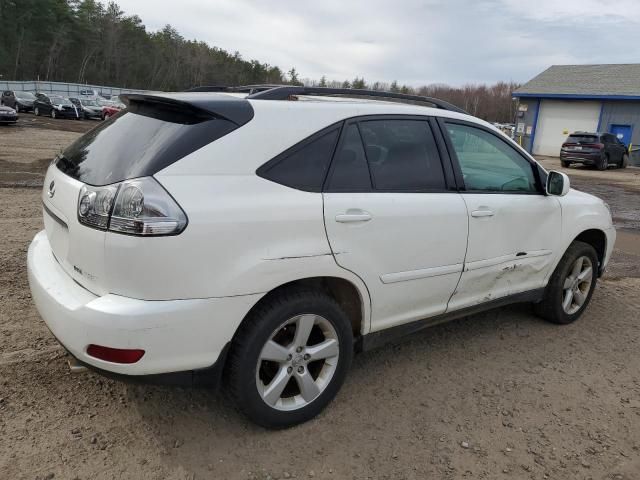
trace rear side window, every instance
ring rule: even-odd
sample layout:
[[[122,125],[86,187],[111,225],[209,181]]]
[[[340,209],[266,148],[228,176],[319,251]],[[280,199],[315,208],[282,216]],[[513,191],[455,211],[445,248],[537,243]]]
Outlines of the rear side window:
[[[436,144],[428,122],[421,120],[392,120],[379,120],[363,121],[359,125],[370,170],[374,189],[384,191],[415,191],[444,190],[446,187],[443,170]]]
[[[238,128],[233,122],[204,113],[175,106],[132,102],[129,108],[85,134],[64,151],[57,161],[57,167],[66,174],[84,183],[96,186],[106,185],[132,178],[152,175],[198,149],[216,140]]]
[[[256,173],[264,178],[289,187],[305,191],[320,192],[332,157],[339,133],[339,127],[334,127],[330,131],[317,134],[279,155],[258,169]]]

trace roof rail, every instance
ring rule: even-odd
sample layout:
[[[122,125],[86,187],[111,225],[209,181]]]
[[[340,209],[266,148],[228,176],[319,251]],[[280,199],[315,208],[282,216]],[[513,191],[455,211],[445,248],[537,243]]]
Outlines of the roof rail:
[[[250,99],[273,100],[288,100],[297,95],[322,95],[326,96],[341,95],[372,97],[390,98],[409,101],[429,103],[440,109],[466,114],[469,114],[462,109],[448,102],[434,98],[421,96],[374,90],[341,88],[310,87],[298,86],[266,86],[267,88],[262,88],[251,94],[246,98]],[[258,85],[252,87],[262,87]]]
[[[183,91],[187,92],[222,92],[227,91],[228,87],[226,86],[196,86],[198,87],[193,87]]]
[[[251,94],[267,90],[284,86],[280,84],[259,84],[255,85],[235,86],[199,86],[184,90],[187,92],[219,92],[242,93],[247,93]]]

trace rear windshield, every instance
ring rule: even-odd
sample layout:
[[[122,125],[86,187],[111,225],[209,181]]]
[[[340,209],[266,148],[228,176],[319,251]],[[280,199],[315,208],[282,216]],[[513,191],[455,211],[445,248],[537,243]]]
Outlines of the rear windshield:
[[[597,135],[571,135],[567,138],[566,143],[597,143],[599,139]]]
[[[57,161],[57,167],[66,174],[84,183],[96,186],[106,185],[137,177],[152,175],[194,151],[233,131],[237,126],[232,122],[200,113],[181,110],[177,108],[139,103],[133,103],[130,107],[82,136],[64,151]]]

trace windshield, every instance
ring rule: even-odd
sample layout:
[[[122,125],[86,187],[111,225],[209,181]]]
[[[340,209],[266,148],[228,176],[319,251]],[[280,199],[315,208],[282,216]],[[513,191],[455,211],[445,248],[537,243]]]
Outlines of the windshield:
[[[17,91],[16,90],[15,95],[18,99],[25,100],[35,100],[35,98],[36,98],[34,94],[30,92]]]
[[[81,104],[84,106],[98,106],[96,102],[93,100],[81,100]]]
[[[71,102],[66,98],[57,96],[51,96],[50,98],[51,102],[55,105],[72,106]]]

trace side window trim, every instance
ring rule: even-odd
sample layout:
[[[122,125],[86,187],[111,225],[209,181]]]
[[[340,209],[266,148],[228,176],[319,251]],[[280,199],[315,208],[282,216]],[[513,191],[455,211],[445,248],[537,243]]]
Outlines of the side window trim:
[[[331,178],[336,168],[336,156],[345,143],[348,131],[348,127],[355,126],[357,130],[363,150],[364,152],[364,143],[360,131],[358,117],[343,120],[340,134],[332,155],[328,170],[323,183],[322,192],[327,193],[349,193],[349,192],[338,190],[333,190],[330,188]],[[369,193],[373,191],[373,181],[369,165],[368,158],[366,162],[369,176],[369,189],[364,189],[352,193]],[[364,154],[366,160],[366,150]]]
[[[443,117],[437,117],[437,122],[440,128],[441,133],[444,138],[445,144],[452,163],[460,193],[504,194],[505,195],[545,195],[539,165],[523,154],[494,132],[485,126],[463,120]],[[446,123],[456,124],[476,128],[492,135],[510,148],[530,164],[534,178],[536,182],[536,192],[502,191],[467,190],[465,184],[460,163],[446,128]]]
[[[339,139],[333,153],[330,165],[325,180],[322,191],[328,193],[332,192],[329,188],[330,179],[334,169],[336,154],[343,143],[347,128],[347,126],[356,123],[361,142],[364,148],[364,142],[360,129],[360,123],[375,120],[404,120],[423,121],[430,130],[435,140],[437,150],[440,163],[444,173],[445,189],[396,190],[376,190],[375,187],[367,156],[366,149],[364,149],[369,173],[371,188],[368,192],[387,193],[453,193],[458,191],[454,170],[452,167],[453,161],[448,154],[446,147],[443,143],[443,138],[441,133],[437,127],[434,117],[424,115],[396,114],[379,114],[354,117],[345,119]],[[360,191],[356,193],[367,193],[367,192]]]
[[[436,142],[445,176],[445,181],[448,189],[452,192],[457,192],[462,184],[459,183],[456,177],[454,165],[454,160],[449,153],[449,152],[446,142],[446,138],[443,134],[439,125],[437,117],[429,117],[429,123]]]

